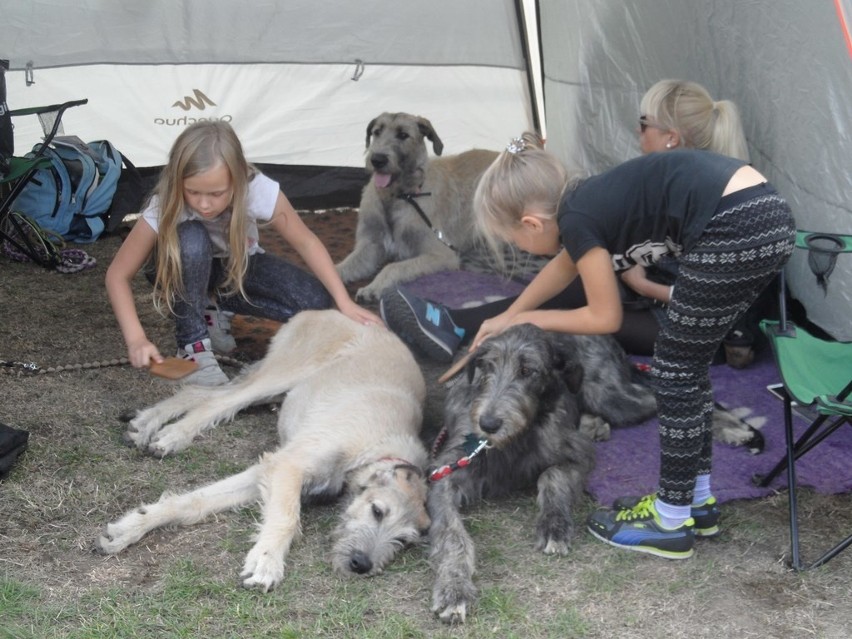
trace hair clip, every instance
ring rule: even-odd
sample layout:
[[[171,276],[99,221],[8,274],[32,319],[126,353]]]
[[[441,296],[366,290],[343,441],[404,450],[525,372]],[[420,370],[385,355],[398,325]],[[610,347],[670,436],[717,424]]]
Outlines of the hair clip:
[[[512,154],[518,154],[526,148],[526,141],[521,137],[517,137],[512,139],[506,147],[507,151]]]

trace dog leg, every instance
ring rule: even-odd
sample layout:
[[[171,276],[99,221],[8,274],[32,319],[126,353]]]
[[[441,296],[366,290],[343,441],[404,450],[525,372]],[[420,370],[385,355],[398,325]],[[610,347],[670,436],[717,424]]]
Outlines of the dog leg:
[[[150,531],[163,526],[172,525],[189,525],[199,522],[211,514],[238,507],[255,501],[259,496],[258,479],[261,465],[257,464],[239,474],[184,494],[175,495],[166,493],[155,503],[144,505],[128,512],[120,519],[106,526],[103,533],[95,542],[97,551],[106,554],[114,554],[137,542]]]
[[[431,522],[429,534],[431,542],[430,560],[436,577],[433,588],[432,609],[445,624],[464,624],[468,607],[474,603],[478,592],[472,580],[475,570],[475,551],[473,542],[464,526],[463,521],[453,501],[451,480],[445,479],[432,485],[428,495],[427,504]]]
[[[583,495],[583,491],[585,472],[574,464],[549,467],[539,476],[537,502],[540,509],[536,524],[536,549],[546,554],[555,554],[564,555],[568,553],[574,530],[572,513],[576,505]]]
[[[284,577],[284,563],[293,540],[299,532],[300,522],[300,500],[304,470],[293,456],[283,451],[264,456],[261,463],[263,467],[261,484],[262,504],[262,522],[255,544],[247,555],[241,575],[244,588],[257,588],[266,593],[275,588]]]
[[[459,270],[460,266],[460,258],[449,249],[440,244],[439,253],[433,252],[397,262],[388,263],[369,284],[359,289],[356,295],[357,299],[364,302],[373,302],[378,301],[384,292],[424,275],[441,271]]]

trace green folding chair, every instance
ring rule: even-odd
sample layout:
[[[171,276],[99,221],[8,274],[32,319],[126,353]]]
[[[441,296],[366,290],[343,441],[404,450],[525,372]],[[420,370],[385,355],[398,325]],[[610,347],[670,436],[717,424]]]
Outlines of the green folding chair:
[[[28,221],[12,210],[15,200],[30,180],[34,179],[39,169],[51,164],[50,159],[43,154],[55,136],[62,133],[62,117],[66,109],[88,103],[87,98],[53,105],[10,110],[9,115],[13,117],[37,115],[44,133],[43,142],[37,146],[34,152],[25,157],[12,156],[8,173],[0,177],[0,244],[7,242],[34,262],[48,268],[53,268],[59,264],[60,259],[58,251],[48,242],[39,242],[39,236],[34,235]]]
[[[819,338],[786,318],[784,275],[782,271],[780,279],[779,321],[763,320],[759,326],[770,341],[783,384],[782,391],[786,446],[786,454],[768,474],[754,478],[758,486],[767,486],[786,468],[788,493],[791,552],[790,566],[797,571],[815,568],[827,562],[852,544],[852,533],[809,564],[802,561],[799,544],[796,461],[844,425],[852,426],[852,343]],[[809,262],[818,282],[827,291],[828,279],[838,255],[852,252],[852,236],[798,231],[795,246],[809,251]],[[794,441],[793,426],[794,403],[800,407],[806,407],[814,418],[803,434]]]

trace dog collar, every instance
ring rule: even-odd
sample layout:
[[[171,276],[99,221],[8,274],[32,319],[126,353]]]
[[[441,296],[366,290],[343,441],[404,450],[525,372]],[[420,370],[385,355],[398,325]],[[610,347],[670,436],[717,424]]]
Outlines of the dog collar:
[[[429,481],[437,481],[447,476],[456,470],[468,466],[474,457],[491,447],[487,439],[478,439],[472,434],[467,434],[463,448],[468,453],[457,461],[432,470],[429,474]]]

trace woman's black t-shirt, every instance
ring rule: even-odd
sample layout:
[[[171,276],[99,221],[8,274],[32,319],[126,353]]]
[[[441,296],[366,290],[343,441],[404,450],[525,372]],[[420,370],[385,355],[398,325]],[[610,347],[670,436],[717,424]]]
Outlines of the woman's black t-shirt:
[[[693,247],[717,207],[724,191],[733,174],[746,163],[740,160],[703,150],[675,150],[640,156],[584,181],[564,195],[557,213],[562,245],[576,263],[590,248],[603,247],[612,255],[614,269],[618,272],[637,264],[649,266],[667,255],[677,256]]]

